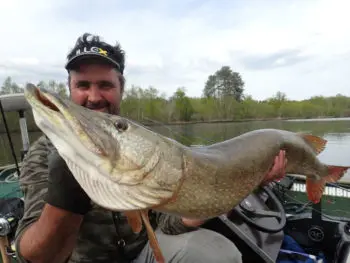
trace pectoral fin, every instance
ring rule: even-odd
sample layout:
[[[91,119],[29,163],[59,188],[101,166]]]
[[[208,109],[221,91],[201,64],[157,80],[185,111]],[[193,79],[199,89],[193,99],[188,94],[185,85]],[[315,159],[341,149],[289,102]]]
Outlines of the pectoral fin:
[[[165,263],[165,260],[163,255],[159,246],[159,244],[153,229],[149,221],[148,212],[148,210],[144,210],[140,211],[142,219],[145,225],[147,232],[149,240],[150,246],[152,248],[154,255],[155,258],[158,263]]]
[[[141,216],[139,211],[127,211],[129,212],[124,212],[124,214],[127,218],[128,222],[132,229],[134,233],[139,233],[142,229],[142,221]]]

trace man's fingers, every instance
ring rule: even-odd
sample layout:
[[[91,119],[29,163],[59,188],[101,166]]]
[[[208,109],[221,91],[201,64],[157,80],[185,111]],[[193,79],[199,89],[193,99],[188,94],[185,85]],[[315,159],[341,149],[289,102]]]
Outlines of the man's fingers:
[[[283,150],[281,150],[279,156],[278,168],[280,174],[282,171],[280,170],[283,170],[284,163],[284,159],[285,153]]]
[[[287,162],[286,154],[285,150],[282,150],[281,165],[281,175],[284,176],[286,172],[286,168]]]
[[[287,162],[285,150],[280,150],[278,154],[279,155],[276,155],[274,160],[274,164],[270,171],[269,170],[268,176],[272,178],[276,178],[276,177],[281,179],[285,174],[286,166]]]
[[[277,157],[276,155],[275,162],[275,172],[277,176],[282,177],[285,175],[285,164],[286,166],[285,159],[285,151],[281,149]]]
[[[280,165],[280,159],[279,155],[275,157],[274,165],[273,168],[271,172],[274,174],[279,173]]]

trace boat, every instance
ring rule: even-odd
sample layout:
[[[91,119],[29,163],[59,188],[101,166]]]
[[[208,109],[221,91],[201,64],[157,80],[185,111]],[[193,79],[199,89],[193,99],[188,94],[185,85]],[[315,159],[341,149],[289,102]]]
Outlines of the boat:
[[[0,167],[0,198],[11,198],[15,197],[22,198],[23,196],[20,190],[19,186],[18,177],[19,175],[17,171],[17,167],[14,165],[8,165]],[[19,166],[20,168],[20,163]]]
[[[15,163],[2,166],[0,166],[0,240],[1,262],[6,263],[13,262],[16,258],[14,246],[14,237],[17,225],[20,219],[23,215],[24,206],[23,195],[20,188],[18,178],[20,173],[21,163],[17,159],[7,121],[5,113],[8,112],[18,112],[19,120],[19,124],[21,132],[22,142],[23,147],[21,153],[21,158],[22,160],[29,148],[30,144],[26,122],[25,111],[32,109],[26,100],[23,93],[19,93],[17,94],[12,94],[0,95],[0,112],[13,157]]]
[[[256,190],[228,213],[208,221],[203,227],[220,233],[232,241],[242,253],[244,263],[251,262],[284,263],[288,262],[341,263],[350,263],[350,216],[349,212],[350,182],[345,180],[335,184],[327,184],[322,202],[315,204],[310,203],[306,198],[304,176],[287,174],[281,181],[271,183]],[[2,184],[0,200],[0,229],[8,229],[6,233],[0,231],[0,237],[6,239],[6,247],[1,249],[3,262],[15,262],[16,257],[13,245],[13,237],[16,230],[16,223],[8,227],[3,227],[8,221],[8,214],[15,215],[17,222],[23,213],[23,197],[19,189],[18,176],[21,165],[17,160],[12,147],[12,153],[15,163],[0,168],[0,177]],[[17,111],[19,115],[23,147],[21,154],[22,160],[29,147],[28,133],[23,112],[29,108],[22,93],[10,95],[0,96],[0,107],[6,127],[4,111]],[[1,202],[17,202],[17,211],[2,211]],[[11,146],[11,137],[7,127],[6,129]],[[338,213],[340,208],[344,213]]]

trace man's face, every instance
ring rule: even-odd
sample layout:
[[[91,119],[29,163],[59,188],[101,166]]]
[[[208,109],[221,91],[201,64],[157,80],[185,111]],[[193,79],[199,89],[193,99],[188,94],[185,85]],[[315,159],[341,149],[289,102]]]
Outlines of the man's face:
[[[120,103],[122,95],[121,90],[121,85],[118,77],[119,73],[112,67],[107,65],[91,64],[84,64],[79,66],[79,69],[70,72],[70,92],[71,100],[78,104],[93,110],[106,112],[112,114],[119,114]]]

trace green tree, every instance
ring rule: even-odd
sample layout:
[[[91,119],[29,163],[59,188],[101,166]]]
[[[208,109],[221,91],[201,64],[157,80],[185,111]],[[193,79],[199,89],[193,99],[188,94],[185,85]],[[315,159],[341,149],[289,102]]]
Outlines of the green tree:
[[[132,85],[129,89],[125,89],[123,97],[124,97],[121,103],[121,114],[122,114],[130,118],[137,120],[143,119],[144,103],[144,92],[142,88],[138,86]]]
[[[229,92],[229,88],[224,87],[232,87],[230,80],[226,80],[225,74],[230,71],[234,75],[227,67],[223,67],[209,77],[203,90],[204,96],[198,97],[187,97],[185,88],[178,88],[169,99],[164,94],[160,94],[160,90],[155,87],[151,86],[143,88],[136,86],[126,87],[121,105],[121,114],[131,119],[148,124],[163,124],[167,122],[188,121],[207,121],[257,119],[274,118],[278,117],[287,118],[306,118],[329,117],[350,117],[350,98],[341,94],[336,94],[330,97],[316,96],[302,100],[289,100],[284,92],[278,92],[266,100],[262,101],[256,100],[249,94],[241,94],[240,101]],[[38,82],[38,86],[51,90],[65,96],[67,90],[66,85],[62,82],[52,80],[47,82],[43,81]],[[22,92],[24,90],[8,76],[0,87],[1,94]],[[11,131],[18,130],[18,123],[16,117],[16,113],[6,113]],[[27,123],[29,130],[34,130],[36,126],[33,121],[31,112],[29,110]],[[0,120],[0,132],[4,132],[4,128]]]
[[[186,92],[184,87],[179,87],[174,94],[171,99],[174,103],[175,107],[175,116],[177,116],[179,121],[190,121],[194,112],[192,105],[189,98],[186,96]]]
[[[215,72],[215,74],[209,76],[207,80],[202,94],[206,97],[213,97],[218,98],[229,97],[233,97],[237,101],[241,101],[243,97],[244,86],[245,84],[241,77],[240,73],[232,71],[232,69],[228,66],[224,66]]]
[[[58,82],[54,80],[51,80],[47,83],[43,81],[40,81],[37,85],[38,87],[47,89],[60,95],[67,98],[68,96],[67,92],[67,88],[65,84],[62,82]]]
[[[275,111],[276,117],[281,117],[281,108],[283,105],[287,100],[286,94],[282,92],[278,91],[272,98],[268,99],[268,104],[272,105],[273,106]]]
[[[21,93],[23,92],[23,88],[19,87],[15,82],[13,82],[11,77],[7,77],[3,83],[1,87],[0,94],[6,94]]]
[[[215,109],[219,114],[219,118],[224,119],[233,119],[235,112],[234,112],[237,107],[237,102],[241,102],[243,100],[244,82],[241,76],[238,72],[234,72],[229,66],[223,66],[213,74],[209,75],[204,87],[203,92],[203,96],[208,99],[210,98],[214,99],[215,103]]]

